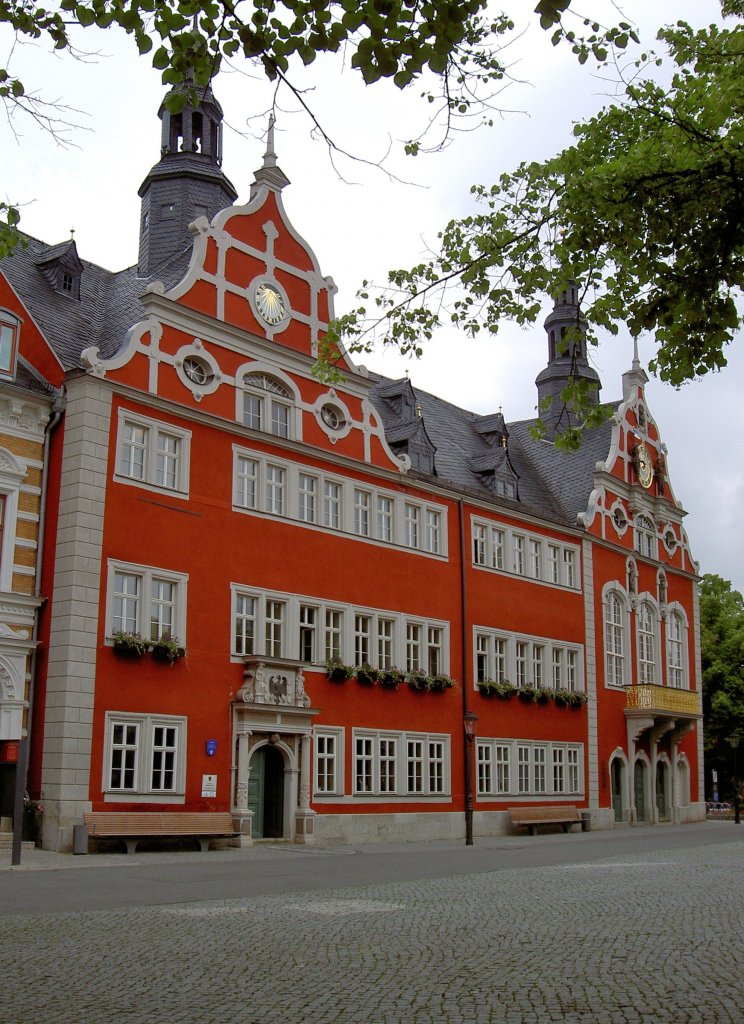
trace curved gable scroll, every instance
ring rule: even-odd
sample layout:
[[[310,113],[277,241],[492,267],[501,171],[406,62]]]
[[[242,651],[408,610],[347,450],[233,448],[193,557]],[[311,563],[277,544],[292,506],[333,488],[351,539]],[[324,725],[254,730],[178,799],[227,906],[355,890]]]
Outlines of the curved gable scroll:
[[[261,186],[248,204],[228,208],[217,215],[210,225],[203,217],[190,225],[195,239],[190,266],[182,281],[166,293],[166,297],[204,313],[232,326],[294,350],[314,359],[320,342],[334,316],[333,302],[336,286],[331,278],[323,276],[313,251],[289,222],[280,194]],[[342,353],[339,369],[354,369]]]

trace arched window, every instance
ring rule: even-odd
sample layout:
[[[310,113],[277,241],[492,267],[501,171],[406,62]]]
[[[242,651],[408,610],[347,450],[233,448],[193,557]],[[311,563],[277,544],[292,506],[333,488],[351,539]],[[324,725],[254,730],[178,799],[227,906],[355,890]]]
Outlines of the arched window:
[[[655,684],[657,680],[657,654],[656,631],[656,617],[655,610],[649,602],[642,602],[639,607],[637,619],[638,633],[638,667],[640,684]]]
[[[294,397],[287,385],[281,381],[265,373],[247,374],[244,379],[244,424],[251,428],[287,438],[293,436],[293,416]]]
[[[681,614],[677,611],[672,611],[668,617],[667,626],[667,655],[668,685],[677,688],[684,688],[686,676],[685,649],[685,625]]]
[[[605,598],[604,611],[605,661],[605,681],[607,685],[621,686],[626,684],[626,629],[627,615],[625,602],[617,591],[610,591]]]
[[[635,546],[637,551],[644,557],[653,558],[657,558],[657,542],[655,525],[650,517],[643,515],[638,515],[635,520]]]

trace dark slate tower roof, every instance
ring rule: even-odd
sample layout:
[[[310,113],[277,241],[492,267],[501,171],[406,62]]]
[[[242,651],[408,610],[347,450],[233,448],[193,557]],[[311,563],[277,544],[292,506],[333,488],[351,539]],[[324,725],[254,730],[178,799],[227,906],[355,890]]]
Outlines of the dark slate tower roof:
[[[574,282],[555,299],[553,310],[543,323],[548,336],[549,357],[548,364],[537,376],[538,406],[541,420],[545,427],[545,435],[551,441],[559,431],[577,424],[561,398],[561,394],[570,381],[586,382],[591,405],[598,402],[601,385],[598,374],[588,363],[585,331],[586,323],[579,306],[578,288]]]
[[[187,226],[201,215],[211,220],[219,211],[233,205],[238,193],[222,170],[222,110],[209,86],[201,92],[196,106],[187,103],[180,113],[169,113],[167,100],[180,90],[174,90],[166,96],[158,112],[162,122],[161,159],[150,171],[137,193],[142,197],[138,272],[141,277],[151,276],[168,260],[191,243]]]

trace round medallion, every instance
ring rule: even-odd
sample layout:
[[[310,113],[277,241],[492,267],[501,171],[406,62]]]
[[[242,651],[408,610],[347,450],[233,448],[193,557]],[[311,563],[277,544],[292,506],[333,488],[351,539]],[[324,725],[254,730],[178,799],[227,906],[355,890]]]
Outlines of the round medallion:
[[[329,404],[324,404],[321,409],[321,417],[328,428],[335,431],[341,430],[345,425],[345,419],[343,413],[336,406]]]
[[[637,469],[639,481],[644,488],[649,488],[653,480],[654,471],[650,453],[645,443],[641,441],[637,448]]]
[[[266,323],[273,326],[281,322],[285,315],[285,302],[277,288],[264,282],[257,286],[255,293],[255,305],[259,314]]]

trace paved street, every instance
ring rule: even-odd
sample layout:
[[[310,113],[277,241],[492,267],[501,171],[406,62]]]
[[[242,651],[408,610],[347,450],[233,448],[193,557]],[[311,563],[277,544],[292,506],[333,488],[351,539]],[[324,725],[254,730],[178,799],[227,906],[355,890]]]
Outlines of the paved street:
[[[306,850],[269,847],[199,854],[104,855],[74,858],[33,853],[22,868],[0,872],[0,938],[3,1024],[175,1024],[376,1022],[445,1022],[455,1024],[576,1022],[582,1024],[741,1024],[744,1019],[744,833],[728,822],[686,827],[482,840],[471,851],[453,843]]]

